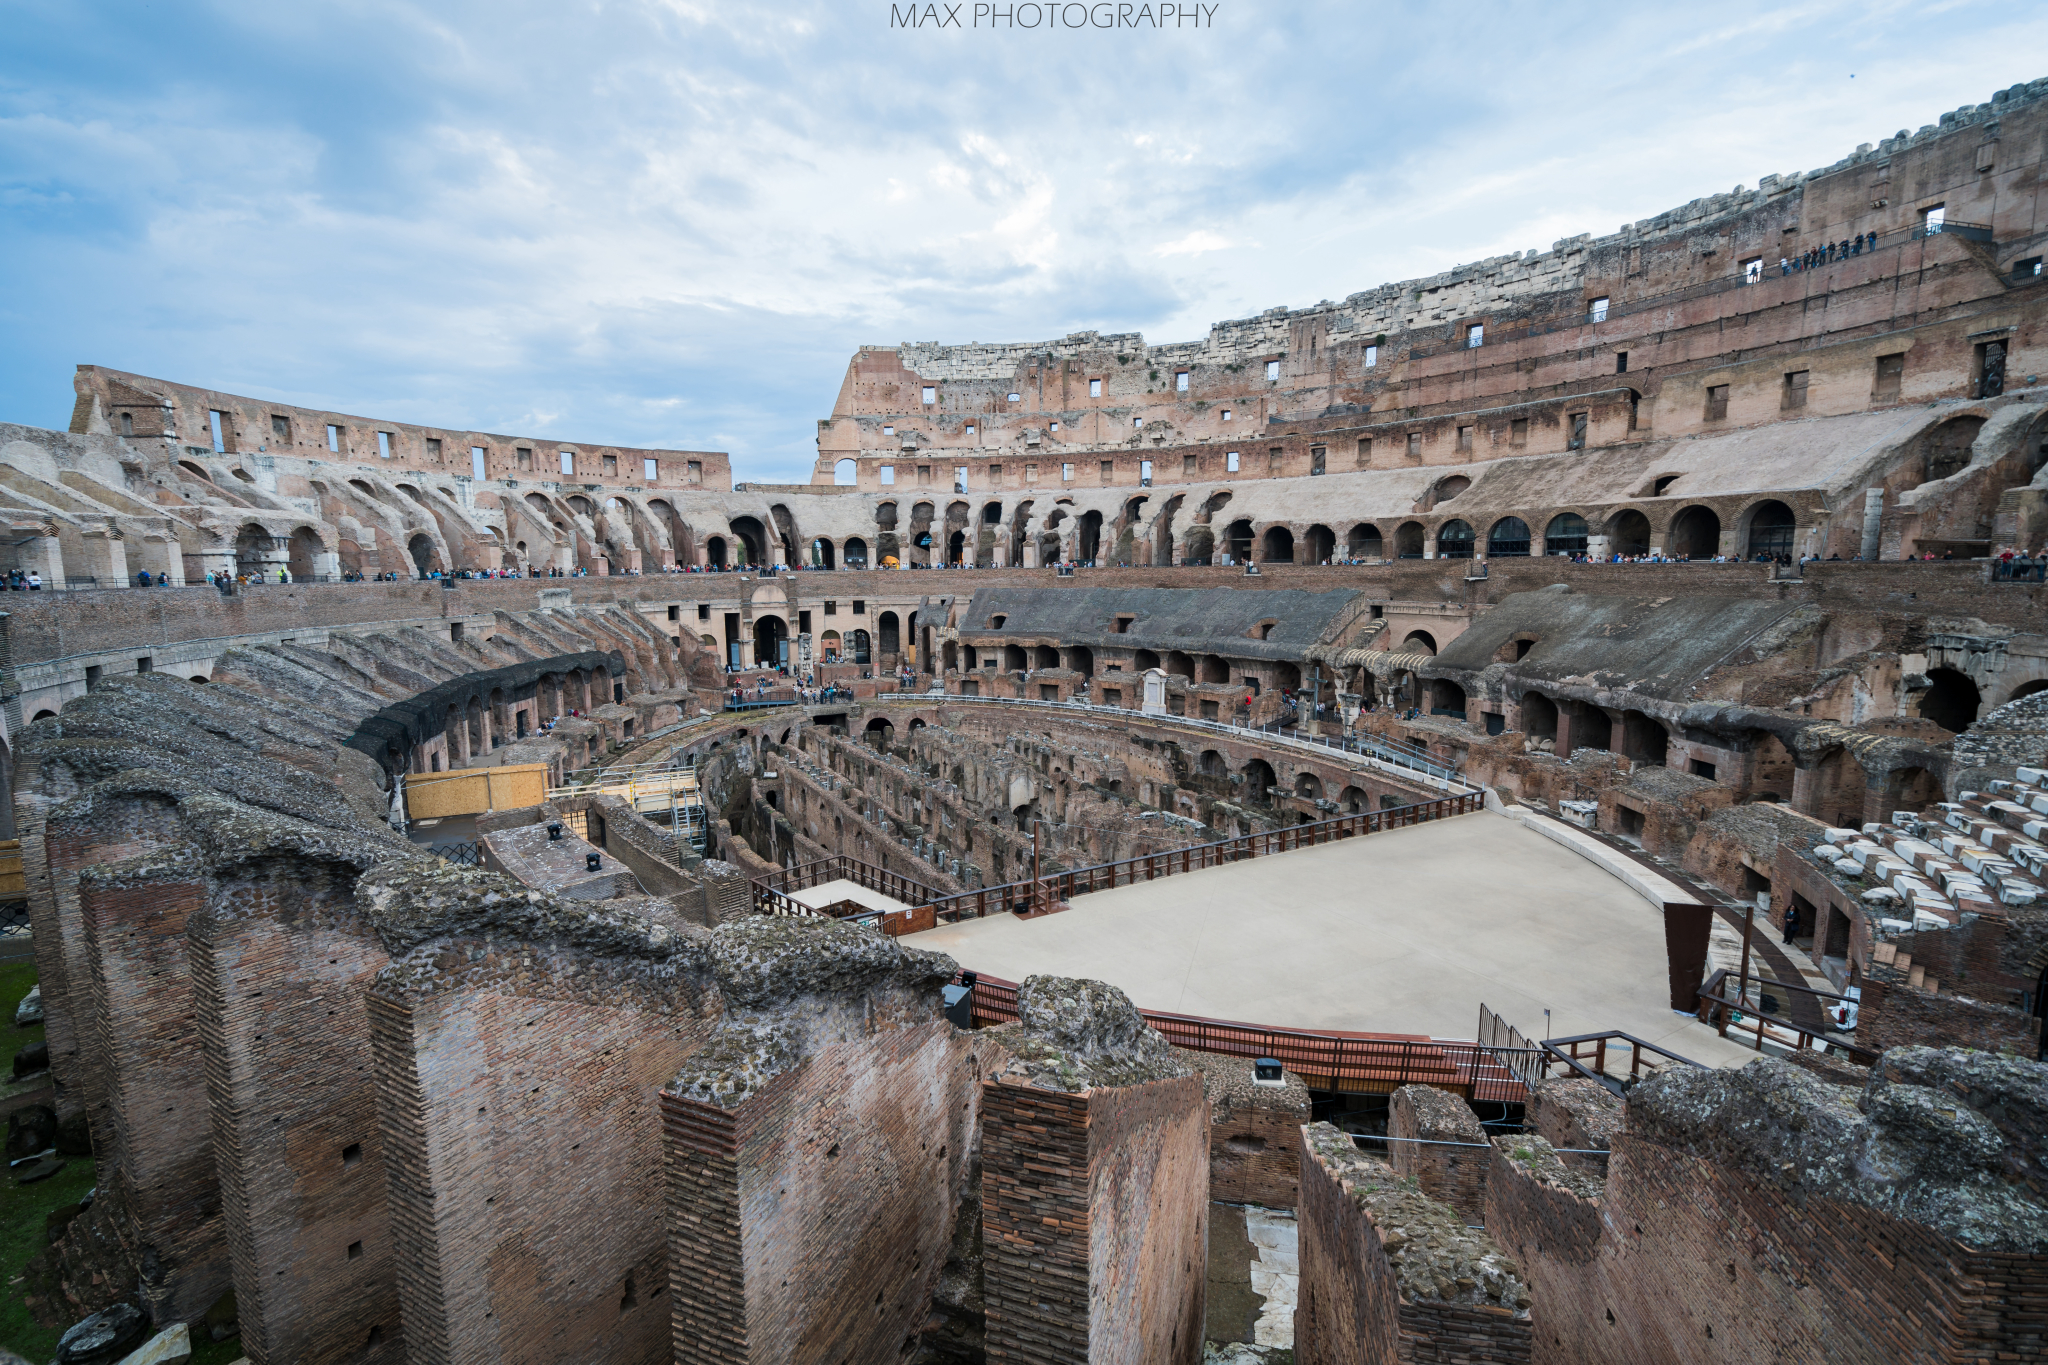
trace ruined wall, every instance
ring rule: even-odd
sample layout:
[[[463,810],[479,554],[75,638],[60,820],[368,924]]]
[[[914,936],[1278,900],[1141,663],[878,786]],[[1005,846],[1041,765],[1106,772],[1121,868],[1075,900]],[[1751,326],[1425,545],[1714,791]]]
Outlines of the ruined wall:
[[[1468,1360],[1527,1362],[1533,1358],[1528,1294],[1515,1263],[1502,1254],[1486,1233],[1467,1230],[1462,1216],[1396,1177],[1387,1164],[1359,1154],[1348,1136],[1323,1123],[1303,1128],[1299,1248],[1300,1275],[1295,1322],[1295,1357],[1304,1365],[1347,1365],[1364,1360],[1445,1363]]]
[[[711,953],[726,1011],[707,1046],[670,1080],[661,1095],[666,1173],[665,1220],[672,1265],[672,1351],[675,1360],[775,1362],[882,1358],[922,1327],[949,1242],[974,1140],[979,1069],[974,1040],[944,1020],[938,987],[956,970],[950,959],[912,950],[852,925],[758,919],[720,931]]]
[[[1560,1159],[1570,1168],[1596,1176],[1604,1174],[1607,1159],[1585,1153],[1608,1149],[1625,1122],[1623,1102],[1599,1082],[1584,1077],[1559,1080],[1545,1080],[1531,1087],[1525,1109],[1525,1127],[1560,1151]]]
[[[1309,1091],[1297,1075],[1283,1071],[1284,1085],[1256,1084],[1253,1059],[1176,1049],[1178,1055],[1202,1077],[1210,1109],[1210,1197],[1213,1202],[1250,1204],[1277,1209],[1292,1209],[1297,1202],[1299,1181],[1298,1130],[1310,1115]]]
[[[1484,1129],[1468,1104],[1457,1097],[1434,1087],[1410,1085],[1397,1089],[1391,1098],[1387,1128],[1388,1138],[1409,1140],[1388,1142],[1388,1161],[1396,1175],[1414,1180],[1422,1193],[1451,1206],[1469,1223],[1485,1223],[1486,1184],[1491,1154]]]
[[[405,1355],[368,1018],[360,1000],[390,956],[355,906],[354,888],[364,864],[307,851],[234,868],[185,926],[212,1127],[212,1163],[219,1178],[242,1348],[255,1365],[403,1362]]]
[[[587,947],[525,937],[511,924],[498,933],[464,934],[423,942],[386,968],[367,997],[390,1189],[396,1267],[409,1361],[660,1361],[668,1354],[667,1254],[661,1195],[660,1086],[706,1034],[705,1002],[672,951],[689,943],[628,921]],[[376,893],[401,898],[421,894],[398,879]]]

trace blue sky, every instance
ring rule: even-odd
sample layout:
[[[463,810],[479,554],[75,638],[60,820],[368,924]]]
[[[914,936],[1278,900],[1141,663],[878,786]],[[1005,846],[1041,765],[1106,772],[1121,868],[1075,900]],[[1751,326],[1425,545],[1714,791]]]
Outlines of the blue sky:
[[[1315,301],[1633,220],[1768,174],[1822,167],[1852,149],[2048,71],[2048,7],[2005,2],[1676,6],[1283,4],[1220,0],[1211,27],[1132,31],[891,29],[889,4],[642,0],[95,3],[91,0],[0,0],[0,419],[62,428],[80,361],[372,416],[577,440],[731,450],[740,479],[804,480],[850,353],[863,342],[1041,340],[1086,327],[1192,340],[1216,320]]]

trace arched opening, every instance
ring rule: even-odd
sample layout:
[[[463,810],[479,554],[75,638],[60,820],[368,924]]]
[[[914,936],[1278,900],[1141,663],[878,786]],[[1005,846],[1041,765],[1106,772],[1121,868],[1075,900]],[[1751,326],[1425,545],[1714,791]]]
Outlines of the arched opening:
[[[1318,524],[1312,526],[1303,534],[1307,553],[1306,563],[1318,565],[1327,563],[1333,558],[1335,550],[1335,533],[1326,526]]]
[[[1234,564],[1242,564],[1250,562],[1253,539],[1252,523],[1247,519],[1240,519],[1233,522],[1225,529],[1225,540],[1226,552]]]
[[[965,532],[955,531],[949,535],[947,540],[946,563],[952,566],[962,566],[966,541]]]
[[[864,539],[855,536],[845,541],[843,560],[846,569],[865,569],[868,565],[868,546]]]
[[[1469,477],[1461,475],[1453,475],[1440,480],[1431,490],[1427,500],[1430,507],[1452,500],[1470,487],[1471,481]]]
[[[891,721],[886,718],[877,717],[869,721],[864,728],[863,739],[871,747],[878,750],[885,750],[892,743],[894,726]]]
[[[778,667],[786,665],[788,660],[788,633],[786,624],[779,616],[765,615],[756,619],[754,637],[756,663],[763,666]]]
[[[1228,684],[1230,680],[1228,662],[1220,655],[1211,654],[1203,656],[1201,664],[1201,676],[1200,681],[1204,684]]]
[[[1416,521],[1407,521],[1398,527],[1395,534],[1395,545],[1396,557],[1400,559],[1421,559],[1425,554],[1426,532],[1421,523]]]
[[[1227,764],[1220,752],[1212,748],[1202,752],[1198,761],[1198,769],[1201,775],[1208,777],[1222,779],[1228,776]]]
[[[1295,796],[1313,800],[1322,798],[1324,794],[1324,785],[1318,776],[1311,772],[1302,772],[1297,774],[1294,786]]]
[[[1014,644],[1003,645],[1003,672],[1025,672],[1028,666],[1025,647]]]
[[[1182,562],[1187,565],[1211,565],[1214,557],[1214,532],[1207,526],[1196,526],[1189,529],[1184,539],[1182,549]]]
[[[985,504],[982,510],[981,521],[983,525],[1000,525],[1002,512],[1002,503],[998,501],[990,501]]]
[[[1744,553],[1745,558],[1793,556],[1796,517],[1791,508],[1782,501],[1768,500],[1757,505],[1750,513]]]
[[[1379,558],[1382,554],[1382,537],[1378,528],[1373,524],[1361,523],[1351,528],[1346,537],[1346,553],[1348,558],[1357,559]]]
[[[1890,812],[1897,810],[1918,812],[1943,799],[1944,793],[1940,781],[1924,768],[1910,767],[1891,771],[1886,777],[1885,818],[1889,819]]]
[[[1284,526],[1271,526],[1262,536],[1260,560],[1269,563],[1292,563],[1294,555],[1294,538],[1290,529]]]
[[[1059,650],[1054,646],[1037,646],[1034,650],[1034,667],[1040,670],[1055,669],[1060,667]]]
[[[316,570],[316,556],[323,548],[316,533],[310,527],[299,527],[292,532],[288,547],[288,569],[295,582],[309,582],[313,580]]]
[[[1069,646],[1065,651],[1065,667],[1086,677],[1092,677],[1093,667],[1093,653],[1087,646]]]
[[[47,709],[37,711],[32,718],[32,722],[55,718],[57,713]]]
[[[835,662],[839,659],[841,650],[841,637],[838,631],[828,630],[822,633],[819,641],[821,654],[826,660]]]
[[[1631,710],[1623,712],[1622,752],[1624,756],[1643,764],[1661,766],[1665,763],[1668,752],[1668,732],[1660,721],[1639,711]]]
[[[1357,786],[1345,786],[1337,799],[1346,814],[1361,814],[1369,810],[1370,799],[1367,793]]]
[[[1437,643],[1429,632],[1418,630],[1407,635],[1402,642],[1402,650],[1406,652],[1433,655],[1437,653]]]
[[[900,653],[900,622],[896,613],[885,611],[879,617],[877,623],[881,654],[886,657]]]
[[[856,629],[849,634],[848,643],[853,662],[858,665],[867,665],[872,662],[870,633],[864,629]]]
[[[436,558],[435,547],[432,540],[424,534],[415,534],[408,541],[408,553],[416,569],[416,576],[422,579],[426,578],[434,567]]]
[[[1531,553],[1531,534],[1527,524],[1519,518],[1510,516],[1498,520],[1489,531],[1487,546],[1488,558],[1527,556]]]
[[[713,535],[706,540],[706,558],[709,565],[716,568],[726,567],[728,562],[728,546],[724,537]]]
[[[1962,672],[1951,668],[1939,667],[1929,671],[1928,676],[1931,685],[1919,701],[1919,716],[1933,721],[1949,731],[1960,733],[1976,720],[1981,701],[1980,692],[1975,682]]]
[[[1168,675],[1181,677],[1193,681],[1194,677],[1194,665],[1192,657],[1187,652],[1171,651],[1165,657],[1163,667]]]
[[[957,643],[949,640],[943,643],[941,649],[942,671],[955,671],[958,667],[959,653]]]
[[[1587,522],[1577,513],[1561,513],[1551,519],[1546,529],[1544,551],[1546,555],[1578,555],[1586,552],[1589,540]]]
[[[1464,521],[1455,519],[1442,525],[1437,532],[1438,557],[1456,559],[1472,558],[1474,551],[1475,535],[1472,527]]]
[[[812,541],[810,548],[810,563],[812,568],[828,570],[836,568],[836,554],[834,545],[829,539],[819,538]]]
[[[1144,649],[1134,650],[1132,666],[1134,671],[1143,672],[1158,668],[1160,664],[1160,656],[1154,651]]]
[[[204,468],[191,461],[181,460],[177,462],[179,468],[207,482],[212,483],[210,475]]]
[[[771,562],[766,553],[766,548],[769,542],[763,525],[757,518],[746,516],[732,519],[728,527],[737,539],[742,562],[749,565],[764,565]]]
[[[1460,685],[1448,679],[1435,679],[1430,681],[1430,714],[1453,716],[1462,720],[1466,715],[1466,694]]]
[[[1672,556],[1696,559],[1710,559],[1719,552],[1721,528],[1718,515],[1711,508],[1695,505],[1681,510],[1671,523],[1666,552]]]
[[[1530,692],[1524,695],[1521,702],[1521,722],[1524,733],[1535,739],[1556,740],[1558,725],[1558,711],[1554,702],[1540,693]]]
[[[1611,553],[1632,557],[1648,554],[1651,528],[1647,515],[1629,508],[1616,514],[1611,521],[1609,537]]]
[[[1078,524],[1076,555],[1079,561],[1092,564],[1097,558],[1100,547],[1102,515],[1099,511],[1090,511],[1081,515]]]
[[[1242,797],[1248,801],[1263,803],[1270,801],[1272,794],[1271,789],[1277,786],[1277,777],[1272,767],[1264,760],[1254,758],[1243,769],[1244,779]]]
[[[834,467],[834,485],[839,486],[851,486],[857,484],[857,462],[851,458],[843,458],[836,461]]]

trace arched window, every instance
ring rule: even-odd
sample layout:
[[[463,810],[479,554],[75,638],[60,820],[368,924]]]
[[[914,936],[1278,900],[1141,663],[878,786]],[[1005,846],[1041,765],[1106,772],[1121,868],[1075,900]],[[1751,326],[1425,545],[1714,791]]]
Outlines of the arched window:
[[[1544,551],[1547,555],[1571,555],[1584,553],[1588,545],[1588,527],[1583,517],[1575,513],[1562,513],[1552,518],[1546,529]]]
[[[857,462],[851,458],[842,458],[834,464],[834,484],[838,486],[849,486],[857,484]]]
[[[1767,556],[1792,556],[1797,518],[1791,508],[1782,501],[1769,500],[1757,505],[1750,517],[1744,557]]]
[[[1502,518],[1494,524],[1489,533],[1487,553],[1489,558],[1498,557],[1529,556],[1531,547],[1530,527],[1520,518],[1510,516]]]
[[[1474,551],[1475,535],[1472,526],[1461,520],[1453,520],[1444,524],[1438,531],[1438,554],[1440,558],[1472,558]]]

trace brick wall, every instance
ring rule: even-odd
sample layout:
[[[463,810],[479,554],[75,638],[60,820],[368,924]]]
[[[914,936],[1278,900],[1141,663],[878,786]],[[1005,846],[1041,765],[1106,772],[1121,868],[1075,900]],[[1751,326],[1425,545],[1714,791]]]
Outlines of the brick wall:
[[[942,1020],[892,1028],[825,1047],[730,1110],[667,1089],[661,1095],[666,1161],[667,1233],[673,1272],[672,1346],[675,1361],[858,1361],[890,1358],[925,1322],[936,1277],[944,1262],[975,1133],[978,1070],[972,1037]]]
[[[1209,1194],[1213,1202],[1252,1204],[1270,1208],[1295,1208],[1299,1181],[1299,1128],[1310,1116],[1309,1094],[1299,1077],[1283,1071],[1284,1086],[1256,1085],[1253,1059],[1176,1049],[1176,1055],[1201,1073],[1210,1109]]]
[[[206,1087],[186,945],[187,918],[205,906],[209,887],[198,850],[174,845],[129,860],[90,866],[78,877],[80,916],[90,957],[107,1121],[95,1127],[95,1146],[107,1155],[110,1179],[120,1182],[143,1244],[154,1250],[158,1274],[144,1277],[142,1294],[153,1321],[167,1323],[200,1318],[230,1286],[230,1267],[212,1146]]]
[[[1520,1257],[1536,1292],[1537,1360],[1582,1365],[1819,1360],[1855,1365],[2041,1359],[2048,1337],[2048,1257],[1976,1252],[1916,1224],[1823,1196],[1794,1197],[1688,1152],[1624,1134],[1617,1139],[1609,1178],[1597,1212],[1505,1163],[1496,1170],[1489,1225]],[[1588,1255],[1595,1216],[1602,1222],[1598,1251]]]
[[[695,993],[684,989],[671,966],[507,938],[463,938],[427,943],[385,971],[368,996],[407,1362],[599,1360],[648,1363],[668,1359],[669,1328],[658,1091],[705,1032]]]
[[[1384,1232],[1348,1186],[1358,1172],[1347,1159],[1332,1160],[1309,1141],[1305,1128],[1301,1156],[1295,1358],[1302,1365],[1356,1365],[1360,1362],[1524,1362],[1532,1360],[1530,1320],[1502,1307],[1411,1300],[1401,1293]],[[1392,1175],[1382,1162],[1358,1160]]]
[[[1625,1117],[1623,1102],[1599,1082],[1585,1078],[1543,1081],[1532,1089],[1525,1110],[1525,1125],[1558,1149],[1566,1149],[1561,1158],[1567,1165],[1599,1176],[1605,1173],[1607,1159],[1580,1153],[1610,1148],[1614,1135],[1622,1129]]]
[[[1068,1095],[1001,1078],[986,1084],[983,1101],[983,1237],[988,1359],[992,1362],[1193,1361],[1200,1359],[1206,1264],[1190,1250],[1206,1246],[1208,1123],[1199,1080],[1185,1077]]]
[[[2009,1052],[2028,1057],[2037,1056],[2041,1020],[2007,1004],[1975,999],[1952,992],[1945,983],[1938,993],[1911,986],[1890,969],[1879,966],[1862,978],[1857,1037],[1859,1045],[1876,1052],[1907,1046],[1967,1047],[1990,1052]]]
[[[1395,1091],[1390,1101],[1388,1137],[1419,1140],[1389,1142],[1388,1160],[1397,1174],[1415,1178],[1424,1193],[1454,1207],[1470,1223],[1484,1223],[1487,1175],[1491,1154],[1484,1128],[1467,1103],[1447,1092],[1426,1086],[1404,1086]],[[1432,1146],[1424,1142],[1464,1144],[1457,1146]]]
[[[355,914],[356,865],[306,857],[242,866],[186,924],[218,1171],[243,1349],[254,1365],[354,1365],[405,1360],[369,1033],[361,995],[389,959],[379,939]]]

